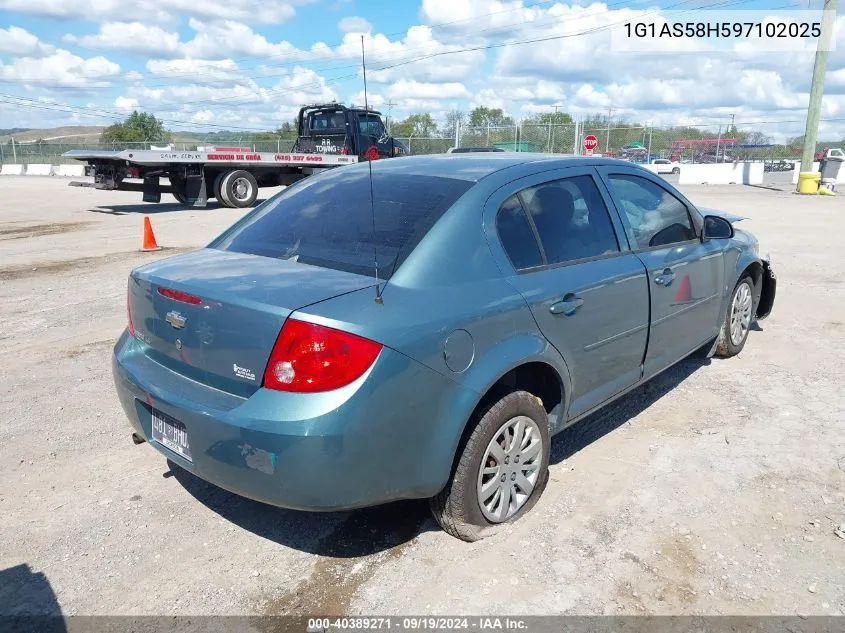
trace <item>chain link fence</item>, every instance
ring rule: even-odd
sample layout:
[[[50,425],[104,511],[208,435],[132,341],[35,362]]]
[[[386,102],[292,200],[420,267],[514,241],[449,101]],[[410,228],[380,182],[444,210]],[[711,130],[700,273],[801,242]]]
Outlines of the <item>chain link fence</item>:
[[[524,121],[504,126],[461,127],[456,136],[398,137],[415,155],[444,153],[453,147],[495,147],[506,151],[566,154],[584,154],[583,141],[586,135],[594,135],[598,143],[592,153],[644,163],[659,159],[682,163],[698,163],[746,161],[764,162],[767,171],[787,170],[801,155],[801,142],[784,140],[777,123],[765,124],[709,125],[665,127],[582,122],[556,125]],[[10,139],[0,142],[0,163],[75,163],[61,155],[70,150],[136,150],[164,147],[177,151],[194,151],[201,147],[242,147],[258,152],[289,152],[295,143],[295,136],[267,136],[256,141],[255,136],[213,135],[213,139],[175,135],[171,144],[149,142],[121,143],[66,142],[42,140],[11,143]]]

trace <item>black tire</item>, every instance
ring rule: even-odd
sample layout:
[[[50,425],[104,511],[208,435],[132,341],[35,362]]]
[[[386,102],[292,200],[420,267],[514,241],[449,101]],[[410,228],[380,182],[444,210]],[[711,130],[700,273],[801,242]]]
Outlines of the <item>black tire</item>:
[[[548,471],[550,440],[547,414],[538,398],[526,391],[517,391],[508,394],[481,411],[473,419],[459,447],[449,482],[440,493],[429,501],[435,519],[446,532],[464,541],[477,541],[490,535],[505,525],[519,519],[533,507],[542,494],[548,481]],[[477,487],[479,483],[480,468],[488,447],[504,425],[518,416],[524,416],[533,420],[539,430],[541,444],[538,467],[533,489],[528,497],[513,515],[500,522],[489,521],[482,510]]]
[[[253,175],[246,171],[242,170],[235,170],[224,175],[220,183],[220,192],[223,203],[227,206],[233,208],[244,208],[253,206],[257,198],[258,188],[257,182]]]
[[[214,177],[212,188],[212,192],[217,201],[223,206],[227,206],[222,197],[221,192],[221,183],[223,178],[227,172],[220,172]]]
[[[723,322],[719,332],[716,348],[715,355],[724,358],[732,357],[740,353],[744,347],[747,340],[751,325],[753,325],[756,306],[753,277],[746,274],[740,278],[731,294]],[[731,323],[734,310],[734,304],[740,292],[745,292],[744,287],[749,294],[750,300],[750,316],[746,327],[742,333],[741,339],[735,341],[731,336]]]
[[[185,184],[183,180],[174,176],[170,176],[169,178],[171,186],[172,194],[177,201],[182,204],[187,204],[188,200],[185,189]]]

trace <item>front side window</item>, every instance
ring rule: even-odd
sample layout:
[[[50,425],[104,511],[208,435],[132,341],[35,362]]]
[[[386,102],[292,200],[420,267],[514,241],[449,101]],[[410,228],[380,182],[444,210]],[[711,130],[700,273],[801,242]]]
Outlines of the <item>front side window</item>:
[[[629,237],[637,249],[650,248],[679,243],[696,239],[696,234],[686,205],[662,187],[643,177],[626,174],[614,174],[609,176],[610,187],[614,198],[620,210],[627,218],[629,226]]]

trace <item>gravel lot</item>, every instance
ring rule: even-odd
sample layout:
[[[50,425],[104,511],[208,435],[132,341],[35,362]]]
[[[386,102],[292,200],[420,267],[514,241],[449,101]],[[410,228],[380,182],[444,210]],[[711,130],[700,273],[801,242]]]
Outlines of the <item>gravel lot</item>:
[[[484,614],[845,614],[845,539],[834,532],[845,520],[845,405],[841,377],[845,374],[844,199],[801,197],[770,189],[747,187],[685,187],[685,193],[700,204],[750,216],[746,223],[772,255],[780,288],[773,315],[753,333],[744,352],[734,360],[685,361],[598,415],[555,438],[551,481],[540,503],[521,522],[485,541],[466,545],[437,530],[424,502],[405,502],[361,512],[313,515],[272,508],[230,495],[174,468],[148,445],[135,446],[112,388],[110,348],[124,326],[126,276],[131,267],[185,249],[201,246],[244,213],[232,209],[182,210],[174,204],[145,205],[138,194],[70,188],[60,178],[3,178],[0,182],[0,562],[0,613],[129,614]],[[138,253],[144,213],[149,214],[164,253]]]

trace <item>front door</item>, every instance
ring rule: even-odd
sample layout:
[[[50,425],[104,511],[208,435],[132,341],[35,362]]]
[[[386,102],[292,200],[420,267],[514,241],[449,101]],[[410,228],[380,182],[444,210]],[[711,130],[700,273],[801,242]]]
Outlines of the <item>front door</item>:
[[[604,197],[596,183],[597,173],[589,166],[551,171],[517,181],[502,188],[488,200],[488,213],[495,213],[495,231],[490,243],[501,248],[505,255],[502,267],[507,279],[525,298],[541,332],[563,357],[569,369],[571,382],[568,418],[580,416],[639,380],[647,336],[649,311],[647,281],[643,263],[627,249],[621,224],[609,214]]]
[[[723,258],[721,245],[715,241],[702,242],[700,238],[700,224],[688,205],[661,183],[659,178],[624,168],[605,167],[601,170],[626,229],[631,246],[647,268],[650,288],[651,318],[649,341],[645,362],[644,373],[647,378],[671,365],[716,336],[720,322],[721,298],[720,290],[723,283]]]

